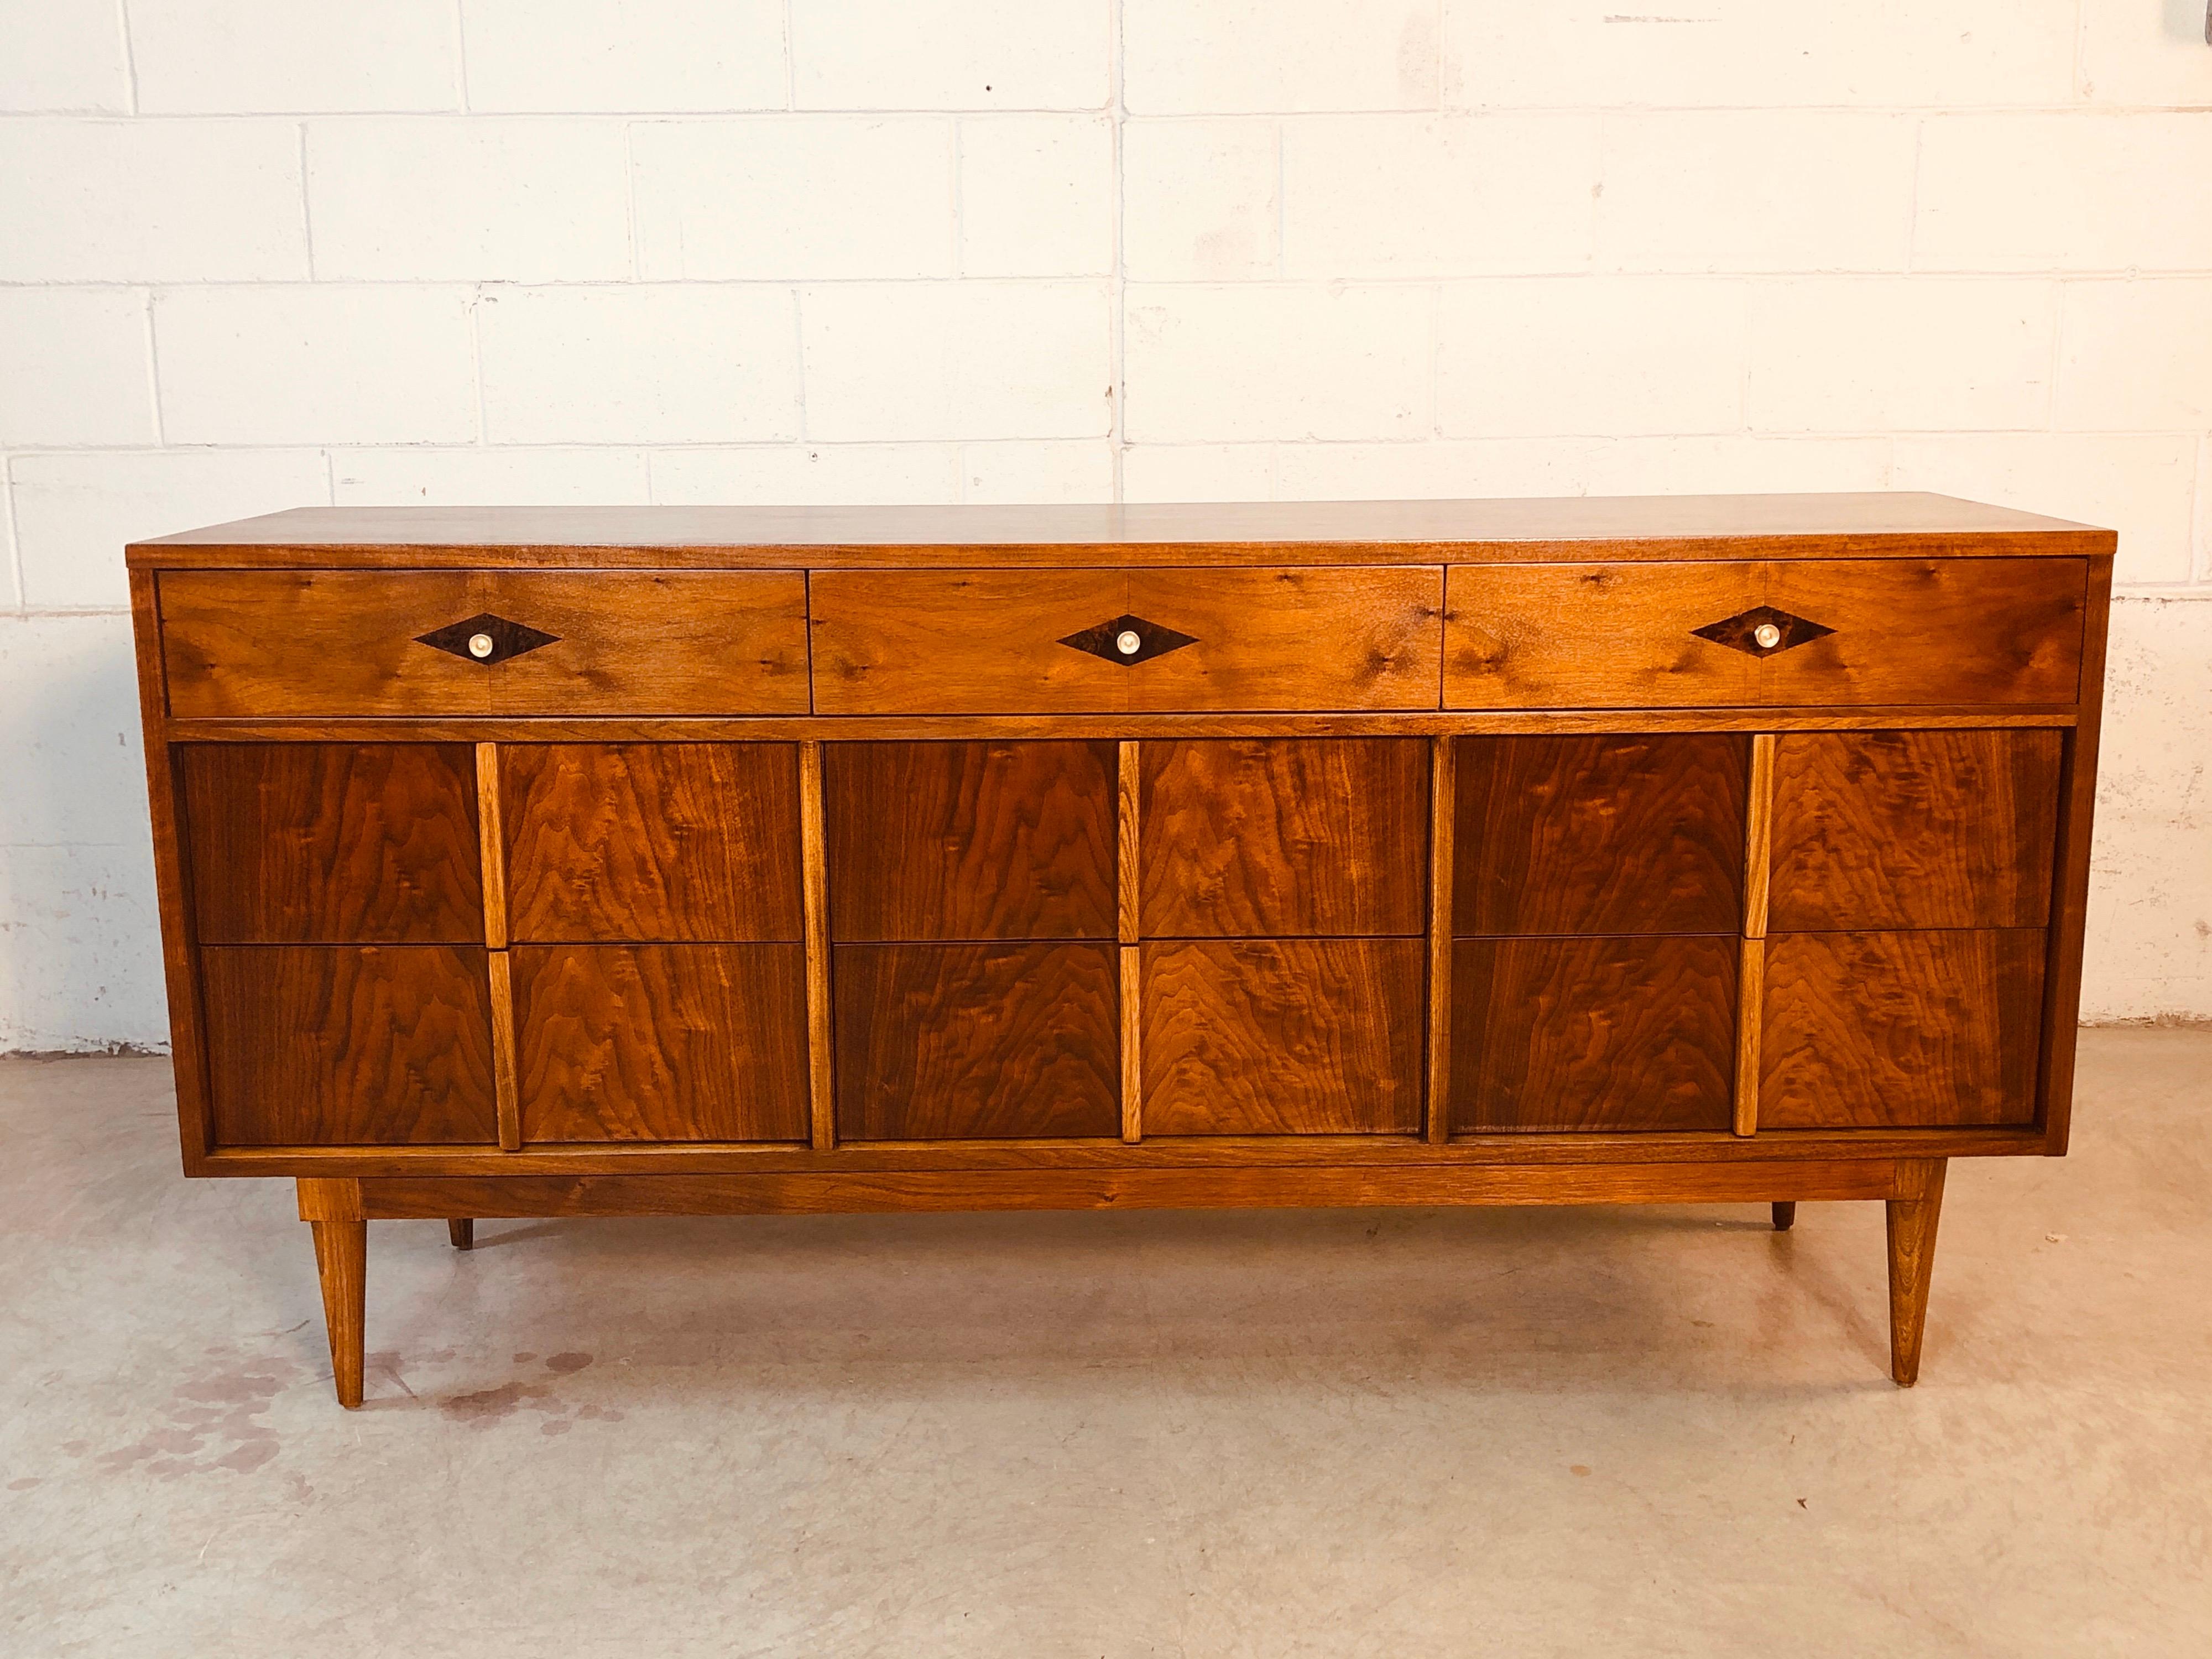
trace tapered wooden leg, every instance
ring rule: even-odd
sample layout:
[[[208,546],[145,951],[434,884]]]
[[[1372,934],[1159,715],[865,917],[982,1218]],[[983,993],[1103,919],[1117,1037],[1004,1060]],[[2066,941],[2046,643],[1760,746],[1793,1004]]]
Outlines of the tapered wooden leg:
[[[1792,1228],[1796,1220],[1797,1206],[1795,1201],[1774,1201],[1771,1206],[1773,1229],[1778,1231],[1786,1231]]]
[[[473,1220],[468,1217],[447,1219],[450,1243],[454,1249],[464,1250],[472,1249],[473,1245]]]
[[[338,1403],[347,1409],[359,1408],[362,1401],[365,1297],[366,1222],[362,1220],[311,1220]]]
[[[1887,1202],[1887,1226],[1893,1380],[1899,1387],[1911,1387],[1917,1378],[1947,1160],[1899,1161],[1900,1196]]]

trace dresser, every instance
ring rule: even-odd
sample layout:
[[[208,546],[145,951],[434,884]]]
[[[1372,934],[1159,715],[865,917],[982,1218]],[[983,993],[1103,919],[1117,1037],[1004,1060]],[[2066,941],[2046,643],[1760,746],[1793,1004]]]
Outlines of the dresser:
[[[361,1401],[368,1221],[443,1218],[465,1249],[476,1218],[1121,1207],[1702,1202],[1770,1205],[1778,1228],[1807,1200],[1886,1204],[1894,1380],[1915,1381],[1948,1161],[2066,1150],[2112,532],[1934,495],[1892,495],[1045,507],[302,509],[136,544],[128,550],[185,1173],[293,1178],[318,1260],[339,1402]]]

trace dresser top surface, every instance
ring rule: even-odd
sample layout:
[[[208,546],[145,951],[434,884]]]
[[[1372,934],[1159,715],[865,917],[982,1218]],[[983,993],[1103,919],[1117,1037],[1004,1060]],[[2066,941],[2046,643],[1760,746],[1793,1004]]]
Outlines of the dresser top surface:
[[[2103,555],[2113,550],[2114,532],[1936,494],[1881,493],[1297,502],[824,507],[650,506],[302,507],[131,544],[133,568],[643,564],[704,568],[879,566],[890,563],[1054,565],[1096,557],[1115,562],[1325,563],[1920,556],[1938,550],[1953,556]]]

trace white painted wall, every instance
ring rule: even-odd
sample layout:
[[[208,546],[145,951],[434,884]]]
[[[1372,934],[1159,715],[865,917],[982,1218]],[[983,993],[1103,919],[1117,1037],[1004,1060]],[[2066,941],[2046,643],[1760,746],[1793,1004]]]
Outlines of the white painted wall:
[[[165,1033],[119,551],[125,538],[307,501],[990,501],[1918,488],[1952,491],[2118,526],[2122,580],[2087,1004],[2094,1018],[2212,1012],[2212,64],[2199,0],[0,0],[0,1048],[160,1042]]]

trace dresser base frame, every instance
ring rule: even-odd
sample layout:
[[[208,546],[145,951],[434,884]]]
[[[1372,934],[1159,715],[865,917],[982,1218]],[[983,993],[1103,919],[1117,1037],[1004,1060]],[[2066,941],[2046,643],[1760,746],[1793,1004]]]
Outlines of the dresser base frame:
[[[1909,1388],[1917,1379],[1947,1159],[1868,1158],[1834,1161],[1416,1167],[965,1170],[826,1174],[620,1175],[300,1178],[299,1213],[313,1231],[339,1403],[351,1409],[362,1404],[367,1221],[390,1218],[447,1218],[455,1245],[466,1249],[476,1217],[672,1216],[1152,1208],[1348,1207],[1617,1203],[1771,1202],[1777,1228],[1790,1226],[1799,1200],[1880,1200],[1887,1203],[1893,1380]]]

